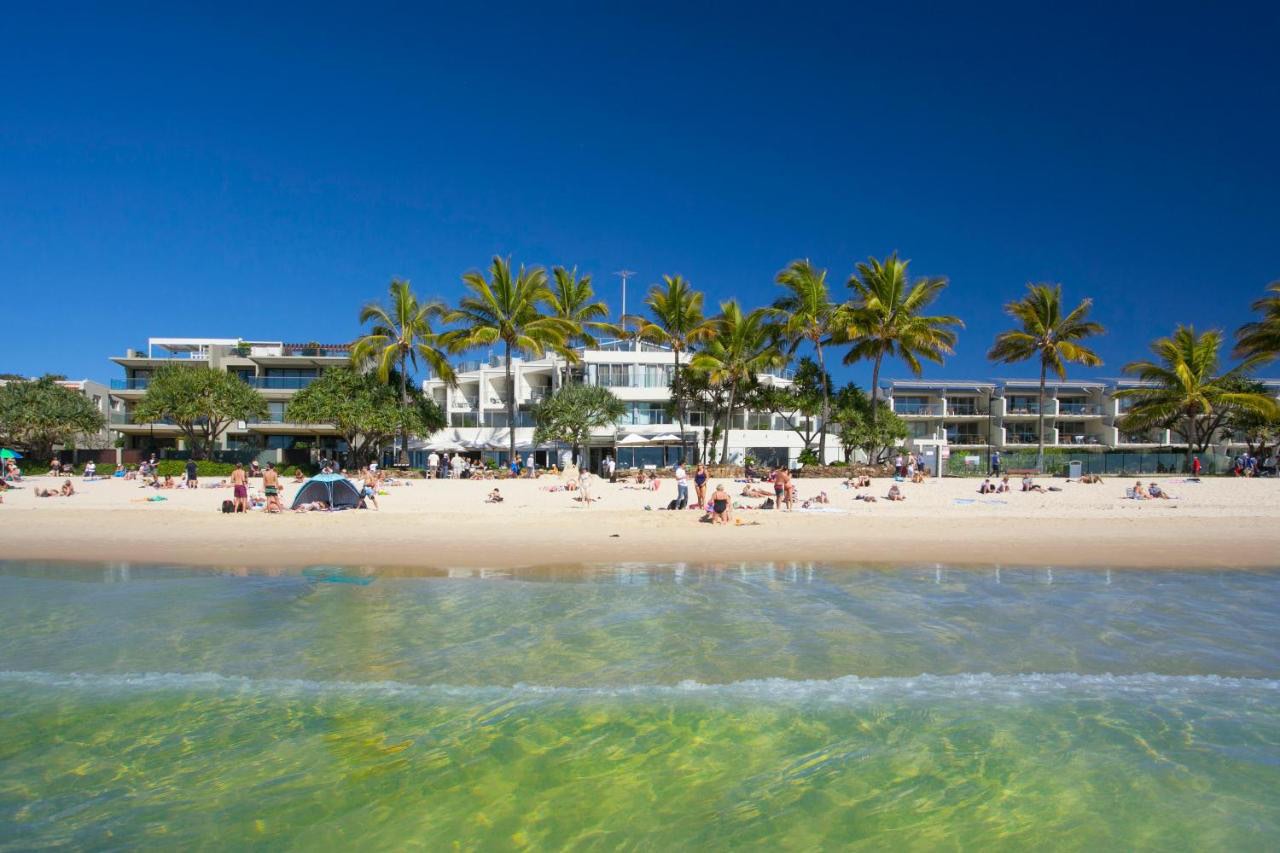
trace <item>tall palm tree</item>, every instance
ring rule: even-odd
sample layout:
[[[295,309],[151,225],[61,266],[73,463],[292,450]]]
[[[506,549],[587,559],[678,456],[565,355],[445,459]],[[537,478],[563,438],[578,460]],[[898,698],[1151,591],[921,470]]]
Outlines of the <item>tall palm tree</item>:
[[[1037,471],[1043,471],[1044,451],[1044,402],[1047,372],[1051,369],[1060,380],[1066,377],[1066,363],[1075,363],[1091,367],[1100,366],[1102,362],[1098,355],[1079,341],[1106,331],[1099,323],[1086,320],[1093,300],[1086,298],[1069,313],[1063,314],[1061,285],[1027,284],[1028,292],[1022,299],[1008,302],[1003,309],[1009,316],[1020,323],[1020,327],[999,333],[986,357],[1000,363],[1014,363],[1038,357],[1040,364],[1040,375],[1038,405],[1038,434]]]
[[[728,424],[725,431],[722,460],[727,460],[729,447],[729,431],[740,391],[759,373],[780,363],[784,359],[776,344],[776,337],[769,323],[770,309],[757,309],[745,314],[735,299],[721,303],[721,313],[713,321],[713,333],[702,351],[693,356],[691,365],[694,369],[706,372],[711,380],[728,388]]]
[[[1233,356],[1244,359],[1249,366],[1259,365],[1280,358],[1280,280],[1267,285],[1268,294],[1251,305],[1253,310],[1262,314],[1261,319],[1243,325],[1236,333],[1237,344]]]
[[[789,355],[793,355],[801,342],[807,341],[814,346],[822,382],[822,427],[819,434],[819,457],[825,465],[827,424],[830,419],[830,389],[825,365],[823,345],[836,328],[833,322],[835,310],[826,281],[826,270],[816,269],[808,259],[794,261],[776,275],[776,281],[789,292],[774,302],[772,311],[782,338],[790,343]]]
[[[703,312],[704,294],[692,288],[689,282],[680,275],[663,275],[663,284],[654,284],[649,290],[644,302],[652,319],[641,316],[623,317],[624,322],[634,324],[637,337],[667,346],[672,350],[673,360],[672,382],[678,381],[681,353],[687,353],[699,342],[713,333],[714,324],[706,319]],[[680,430],[682,449],[685,442],[685,405],[681,402],[676,406],[676,416]],[[682,402],[685,396],[672,389],[674,398]]]
[[[1198,335],[1192,326],[1178,326],[1173,335],[1153,342],[1151,348],[1157,360],[1135,361],[1124,366],[1123,372],[1142,380],[1143,386],[1118,390],[1114,395],[1118,398],[1128,398],[1135,401],[1121,422],[1126,429],[1138,430],[1182,424],[1177,428],[1187,440],[1186,463],[1190,471],[1193,446],[1206,447],[1218,422],[1214,417],[1227,407],[1270,417],[1280,416],[1280,405],[1264,393],[1238,391],[1239,369],[1218,375],[1219,357],[1223,336],[1219,330],[1210,330]]]
[[[562,266],[553,267],[552,282],[547,304],[551,314],[572,324],[574,329],[560,355],[564,358],[566,376],[569,363],[575,363],[578,359],[573,346],[595,346],[599,343],[591,332],[598,332],[615,335],[620,334],[619,327],[607,321],[608,307],[604,301],[596,300],[590,274],[578,277],[576,267],[570,270]]]
[[[922,313],[940,294],[947,284],[945,277],[909,278],[908,261],[899,260],[896,251],[883,261],[873,258],[857,265],[847,284],[854,292],[854,300],[839,307],[835,321],[837,328],[832,342],[851,344],[843,362],[848,365],[862,360],[873,360],[871,426],[876,426],[878,406],[873,403],[879,396],[878,383],[881,365],[885,356],[894,356],[902,359],[916,377],[922,374],[921,358],[941,365],[944,356],[953,353],[957,336],[952,327],[964,327],[959,317],[948,315],[926,315]]]
[[[480,271],[469,272],[462,277],[468,293],[445,316],[446,322],[463,324],[459,328],[445,334],[442,340],[451,351],[458,352],[499,342],[503,343],[506,386],[506,402],[511,459],[516,457],[516,399],[512,370],[513,352],[524,352],[535,358],[542,356],[547,349],[559,350],[574,332],[573,324],[564,319],[544,313],[542,304],[550,302],[552,296],[544,269],[537,266],[527,269],[522,264],[513,276],[510,260],[495,256],[492,261],[488,280]]]
[[[413,292],[409,281],[393,279],[389,286],[390,308],[372,301],[360,310],[359,323],[373,323],[369,331],[354,343],[351,353],[352,363],[363,369],[373,365],[380,381],[386,383],[398,379],[401,407],[409,407],[408,380],[408,366],[417,367],[420,361],[439,377],[449,383],[455,382],[455,373],[441,347],[441,335],[433,330],[432,321],[443,317],[447,308],[439,301],[420,301]],[[402,426],[399,465],[408,465],[408,439],[407,426]]]

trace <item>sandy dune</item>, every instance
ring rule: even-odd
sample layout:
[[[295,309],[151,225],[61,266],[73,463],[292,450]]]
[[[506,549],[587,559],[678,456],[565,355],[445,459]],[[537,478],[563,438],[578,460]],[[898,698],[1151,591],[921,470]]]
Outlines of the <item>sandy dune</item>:
[[[1141,502],[1122,499],[1130,479],[1088,485],[1044,479],[1062,492],[978,496],[978,481],[957,478],[905,485],[906,502],[863,504],[835,480],[799,480],[801,498],[825,490],[831,498],[830,512],[739,510],[743,526],[715,527],[697,522],[700,513],[656,511],[675,496],[673,481],[664,481],[657,493],[597,482],[598,502],[587,509],[568,493],[544,491],[556,481],[419,481],[386,490],[378,511],[226,516],[217,511],[230,489],[172,490],[160,504],[142,500],[157,492],[123,481],[76,482],[76,496],[36,499],[34,489],[58,483],[40,476],[5,494],[0,511],[0,542],[7,558],[82,559],[287,568],[320,563],[415,568],[548,566],[627,561],[713,563],[744,560],[906,564],[1137,567],[1280,567],[1280,482],[1273,480],[1158,481],[1179,500]],[[503,504],[484,504],[484,495],[496,485],[506,498]],[[878,479],[868,491],[883,498],[890,484]],[[736,496],[742,484],[727,484]],[[737,499],[755,506],[761,499]]]

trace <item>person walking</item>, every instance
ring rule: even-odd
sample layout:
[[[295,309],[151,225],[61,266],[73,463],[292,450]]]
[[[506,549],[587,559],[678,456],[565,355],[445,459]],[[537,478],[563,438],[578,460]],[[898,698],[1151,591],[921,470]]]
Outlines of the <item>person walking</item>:
[[[990,476],[999,478],[1001,469],[1001,454],[997,449],[991,452],[991,465]]]
[[[427,477],[430,479],[437,477],[440,460],[439,455],[434,450],[429,453],[427,461]]]

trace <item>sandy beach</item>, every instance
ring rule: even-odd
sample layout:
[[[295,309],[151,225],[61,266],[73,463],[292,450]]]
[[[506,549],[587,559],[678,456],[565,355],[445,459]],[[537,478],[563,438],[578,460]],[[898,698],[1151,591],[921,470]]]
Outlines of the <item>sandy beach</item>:
[[[819,561],[849,564],[1144,568],[1271,568],[1280,566],[1280,483],[1264,480],[1209,479],[1197,484],[1169,478],[1160,482],[1177,500],[1124,500],[1127,479],[1092,485],[1044,479],[1062,492],[978,495],[979,480],[948,479],[905,485],[906,502],[883,501],[891,482],[878,479],[867,492],[882,498],[875,504],[862,503],[836,480],[799,480],[802,499],[826,490],[832,503],[820,511],[737,511],[741,526],[698,524],[698,511],[660,512],[675,495],[674,481],[666,480],[656,492],[596,481],[596,502],[588,509],[568,493],[545,490],[558,481],[415,481],[387,488],[378,511],[224,515],[217,510],[230,489],[165,490],[163,503],[144,500],[157,492],[123,480],[74,481],[78,493],[70,498],[36,498],[34,489],[58,484],[53,478],[37,477],[6,493],[0,511],[0,538],[7,559],[103,560],[286,569],[319,564],[415,569],[547,567],[631,561],[709,563],[740,561]],[[500,504],[485,504],[485,495],[497,485],[506,499]],[[760,505],[762,499],[737,498],[743,504]],[[297,487],[286,487],[286,501]]]

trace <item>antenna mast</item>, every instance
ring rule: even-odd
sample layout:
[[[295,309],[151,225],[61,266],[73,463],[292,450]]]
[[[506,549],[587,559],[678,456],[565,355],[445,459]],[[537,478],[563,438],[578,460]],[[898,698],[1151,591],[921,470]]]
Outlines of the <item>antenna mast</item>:
[[[628,278],[636,275],[637,273],[630,270],[625,269],[613,272],[613,274],[621,279],[621,318],[624,336],[626,335],[626,300],[627,284]]]

